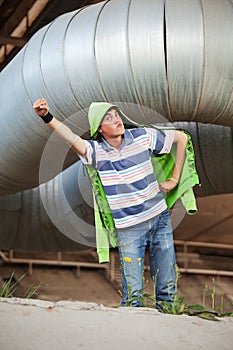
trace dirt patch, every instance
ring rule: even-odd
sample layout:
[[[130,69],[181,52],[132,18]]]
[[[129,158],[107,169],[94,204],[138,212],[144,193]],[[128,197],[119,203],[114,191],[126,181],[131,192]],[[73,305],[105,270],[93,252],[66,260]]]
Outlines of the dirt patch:
[[[115,306],[120,304],[120,296],[116,289],[104,276],[104,272],[99,270],[82,268],[78,277],[74,268],[41,267],[33,267],[33,273],[31,276],[27,274],[20,283],[16,291],[16,296],[21,297],[25,297],[25,294],[31,287],[40,285],[38,292],[35,297],[42,300],[56,301],[63,300],[77,300],[79,301],[94,302],[102,304],[106,306]],[[9,278],[13,272],[16,279],[17,279],[24,274],[26,270],[22,267],[7,265],[0,267],[0,275],[4,278]]]

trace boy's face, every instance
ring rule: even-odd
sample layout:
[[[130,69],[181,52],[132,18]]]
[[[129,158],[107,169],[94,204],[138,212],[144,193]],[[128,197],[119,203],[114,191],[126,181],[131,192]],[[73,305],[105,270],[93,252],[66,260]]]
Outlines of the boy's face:
[[[105,115],[100,126],[99,131],[105,139],[109,138],[110,137],[114,137],[123,135],[125,130],[123,122],[117,110],[115,109],[110,109]]]

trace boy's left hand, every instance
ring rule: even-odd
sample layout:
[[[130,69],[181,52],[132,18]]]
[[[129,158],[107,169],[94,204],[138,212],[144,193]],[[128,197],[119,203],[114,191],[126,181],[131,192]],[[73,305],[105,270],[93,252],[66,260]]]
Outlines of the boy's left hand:
[[[169,192],[177,186],[177,183],[175,181],[171,180],[166,180],[168,181],[161,182],[159,185],[160,190],[165,193],[168,193]]]

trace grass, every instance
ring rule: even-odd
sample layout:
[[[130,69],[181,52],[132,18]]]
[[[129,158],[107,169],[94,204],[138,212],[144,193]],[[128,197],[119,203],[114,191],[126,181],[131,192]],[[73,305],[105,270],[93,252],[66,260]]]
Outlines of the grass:
[[[174,295],[172,304],[165,301],[156,303],[156,299],[155,296],[145,292],[145,290],[138,291],[141,297],[135,296],[137,291],[129,292],[129,301],[125,306],[132,306],[134,301],[140,301],[142,307],[155,307],[156,304],[159,306],[159,311],[166,314],[180,315],[185,314],[191,316],[197,316],[209,320],[215,321],[219,321],[219,318],[228,316],[229,317],[233,317],[233,301],[231,301],[231,305],[232,311],[224,312],[226,305],[224,305],[224,291],[222,290],[221,296],[221,300],[220,305],[217,305],[216,290],[216,285],[215,280],[216,279],[212,278],[212,286],[204,285],[202,292],[202,303],[189,305],[185,296],[181,292],[177,291]],[[177,267],[176,283],[181,277]],[[211,307],[206,307],[207,299],[210,300]]]
[[[191,316],[197,316],[208,320],[217,321],[222,317],[233,317],[233,301],[231,301],[231,311],[223,312],[227,305],[224,305],[224,291],[222,290],[219,304],[217,303],[216,292],[216,285],[215,280],[213,277],[210,287],[206,283],[202,290],[202,303],[189,305],[186,297],[182,293],[178,291],[174,294],[173,303],[171,304],[167,302],[157,302],[161,307],[160,312],[167,314],[180,315],[185,314]],[[129,301],[125,306],[133,306],[134,301],[139,301],[142,307],[149,307],[154,308],[156,304],[156,300],[155,296],[149,293],[145,292],[146,287],[142,290],[138,291],[129,291]],[[8,280],[6,280],[0,288],[0,297],[7,298],[11,298],[17,296],[17,289],[20,283],[28,273],[23,274],[16,280],[13,272]],[[41,283],[38,285],[29,287],[22,297],[29,299],[34,297],[38,294],[38,290],[42,285]],[[177,268],[177,283],[181,276]],[[135,296],[136,293],[142,296]],[[208,303],[211,307],[206,307]],[[121,290],[119,292],[122,297]],[[148,281],[144,284],[147,285]]]
[[[13,272],[10,277],[10,278],[5,281],[1,287],[0,285],[0,297],[6,298],[10,298],[15,297],[17,289],[20,283],[27,274],[28,273],[26,273],[22,275],[16,280],[14,277],[14,272]],[[38,290],[41,286],[41,284],[40,284],[36,286],[32,286],[24,293],[23,298],[25,298],[29,299],[37,295],[38,294]]]

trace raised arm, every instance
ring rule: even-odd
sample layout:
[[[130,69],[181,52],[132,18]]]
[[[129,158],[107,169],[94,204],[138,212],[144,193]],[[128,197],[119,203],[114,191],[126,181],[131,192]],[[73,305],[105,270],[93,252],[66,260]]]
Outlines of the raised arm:
[[[164,192],[168,192],[174,188],[175,188],[179,181],[181,175],[184,162],[186,153],[186,147],[188,140],[188,139],[187,135],[183,132],[176,130],[174,132],[174,143],[176,143],[176,157],[172,175],[170,179],[164,182],[160,183],[160,190]]]
[[[46,122],[50,129],[51,129],[65,141],[70,145],[73,150],[82,156],[85,156],[86,152],[86,141],[74,133],[73,133],[71,129],[65,125],[49,113],[49,108],[47,103],[45,99],[41,98],[36,100],[33,104],[34,112],[35,110],[36,114],[40,117]]]

